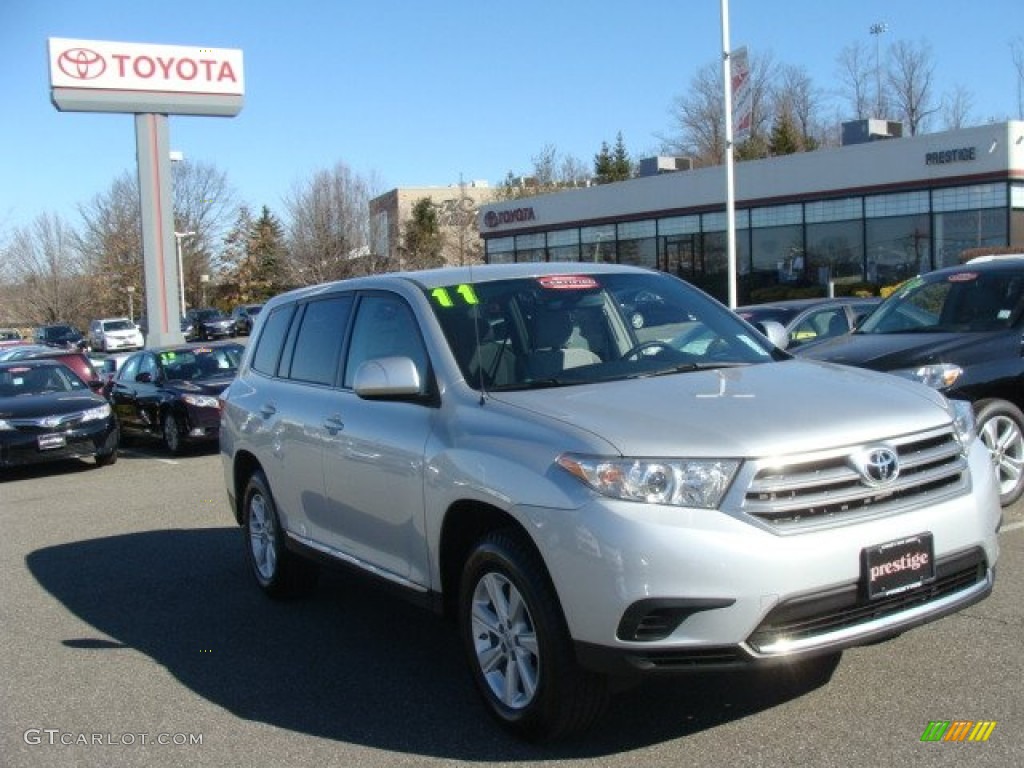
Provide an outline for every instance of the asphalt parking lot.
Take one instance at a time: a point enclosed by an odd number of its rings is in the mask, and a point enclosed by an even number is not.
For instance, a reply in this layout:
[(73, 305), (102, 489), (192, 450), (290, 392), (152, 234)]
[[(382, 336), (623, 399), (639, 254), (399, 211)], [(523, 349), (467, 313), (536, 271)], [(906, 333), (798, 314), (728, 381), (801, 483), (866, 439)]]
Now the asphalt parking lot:
[[(0, 764), (7, 766), (300, 766), (542, 765), (659, 766), (714, 765), (745, 766), (1024, 765), (1024, 668), (1021, 639), (1024, 634), (1024, 503), (1008, 511), (995, 594), (980, 605), (881, 645), (847, 651), (837, 669), (757, 675), (712, 675), (657, 681), (619, 694), (601, 727), (586, 738), (548, 748), (517, 743), (494, 726), (477, 701), (450, 626), (434, 616), (342, 576), (327, 576), (311, 599), (273, 604), (258, 593), (245, 569), (239, 535), (228, 511), (218, 455), (201, 450), (170, 460), (156, 445), (132, 444), (113, 467), (95, 469), (90, 462), (9, 472), (0, 477), (0, 595)], [(995, 721), (985, 743), (922, 743), (922, 733), (935, 720)]]

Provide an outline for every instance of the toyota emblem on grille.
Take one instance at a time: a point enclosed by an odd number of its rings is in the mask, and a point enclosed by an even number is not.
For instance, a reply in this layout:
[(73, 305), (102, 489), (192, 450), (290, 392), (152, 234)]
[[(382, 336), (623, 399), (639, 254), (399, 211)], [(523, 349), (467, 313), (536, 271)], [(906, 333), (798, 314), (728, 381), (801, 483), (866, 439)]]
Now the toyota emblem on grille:
[(58, 58), (58, 65), (63, 73), (69, 77), (80, 80), (91, 80), (99, 77), (105, 72), (107, 64), (102, 55), (95, 51), (85, 48), (73, 48), (62, 52)]
[(896, 451), (891, 448), (883, 446), (877, 446), (862, 451), (852, 457), (853, 465), (866, 484), (876, 487), (890, 483), (899, 476), (899, 460)]

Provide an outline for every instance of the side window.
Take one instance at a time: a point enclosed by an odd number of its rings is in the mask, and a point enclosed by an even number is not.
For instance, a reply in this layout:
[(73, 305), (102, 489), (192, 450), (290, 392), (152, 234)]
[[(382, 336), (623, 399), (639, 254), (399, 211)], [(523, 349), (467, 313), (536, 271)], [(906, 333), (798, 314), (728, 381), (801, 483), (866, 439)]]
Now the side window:
[(146, 354), (141, 357), (139, 369), (139, 373), (149, 373), (155, 381), (159, 371), (155, 357), (151, 354)]
[(257, 342), (251, 365), (254, 370), (270, 376), (276, 375), (282, 347), (294, 310), (294, 305), (288, 305), (277, 309), (269, 315), (262, 332)]
[(344, 295), (308, 302), (296, 337), (289, 378), (314, 383), (328, 385), (334, 385), (339, 363), (342, 343), (344, 338), (352, 302), (351, 296)]
[(358, 366), (370, 359), (392, 356), (402, 356), (411, 358), (420, 372), (421, 381), (425, 380), (427, 369), (427, 353), (414, 314), (405, 301), (394, 295), (375, 294), (365, 296), (360, 300), (354, 322), (351, 342), (345, 367), (344, 386), (351, 389)]
[(128, 382), (134, 381), (138, 371), (139, 364), (141, 360), (142, 355), (137, 355), (128, 359), (123, 365), (120, 373), (118, 379)]

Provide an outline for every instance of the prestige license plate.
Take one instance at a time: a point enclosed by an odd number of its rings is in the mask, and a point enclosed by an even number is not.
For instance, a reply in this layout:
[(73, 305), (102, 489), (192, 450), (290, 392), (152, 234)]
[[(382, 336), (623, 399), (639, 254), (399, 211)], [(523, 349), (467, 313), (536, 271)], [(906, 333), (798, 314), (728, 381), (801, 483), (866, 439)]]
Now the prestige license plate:
[(868, 596), (873, 599), (895, 594), (918, 587), (934, 579), (934, 565), (933, 538), (931, 533), (923, 533), (863, 549), (863, 564)]

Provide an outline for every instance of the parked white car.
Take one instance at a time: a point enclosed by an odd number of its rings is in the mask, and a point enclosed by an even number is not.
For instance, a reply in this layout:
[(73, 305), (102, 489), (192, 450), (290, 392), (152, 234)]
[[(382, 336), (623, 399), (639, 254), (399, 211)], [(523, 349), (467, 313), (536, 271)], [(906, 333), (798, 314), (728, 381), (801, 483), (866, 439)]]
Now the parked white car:
[(104, 352), (135, 350), (143, 348), (144, 344), (143, 334), (137, 325), (126, 317), (93, 320), (90, 325), (88, 336), (88, 342), (91, 349)]

